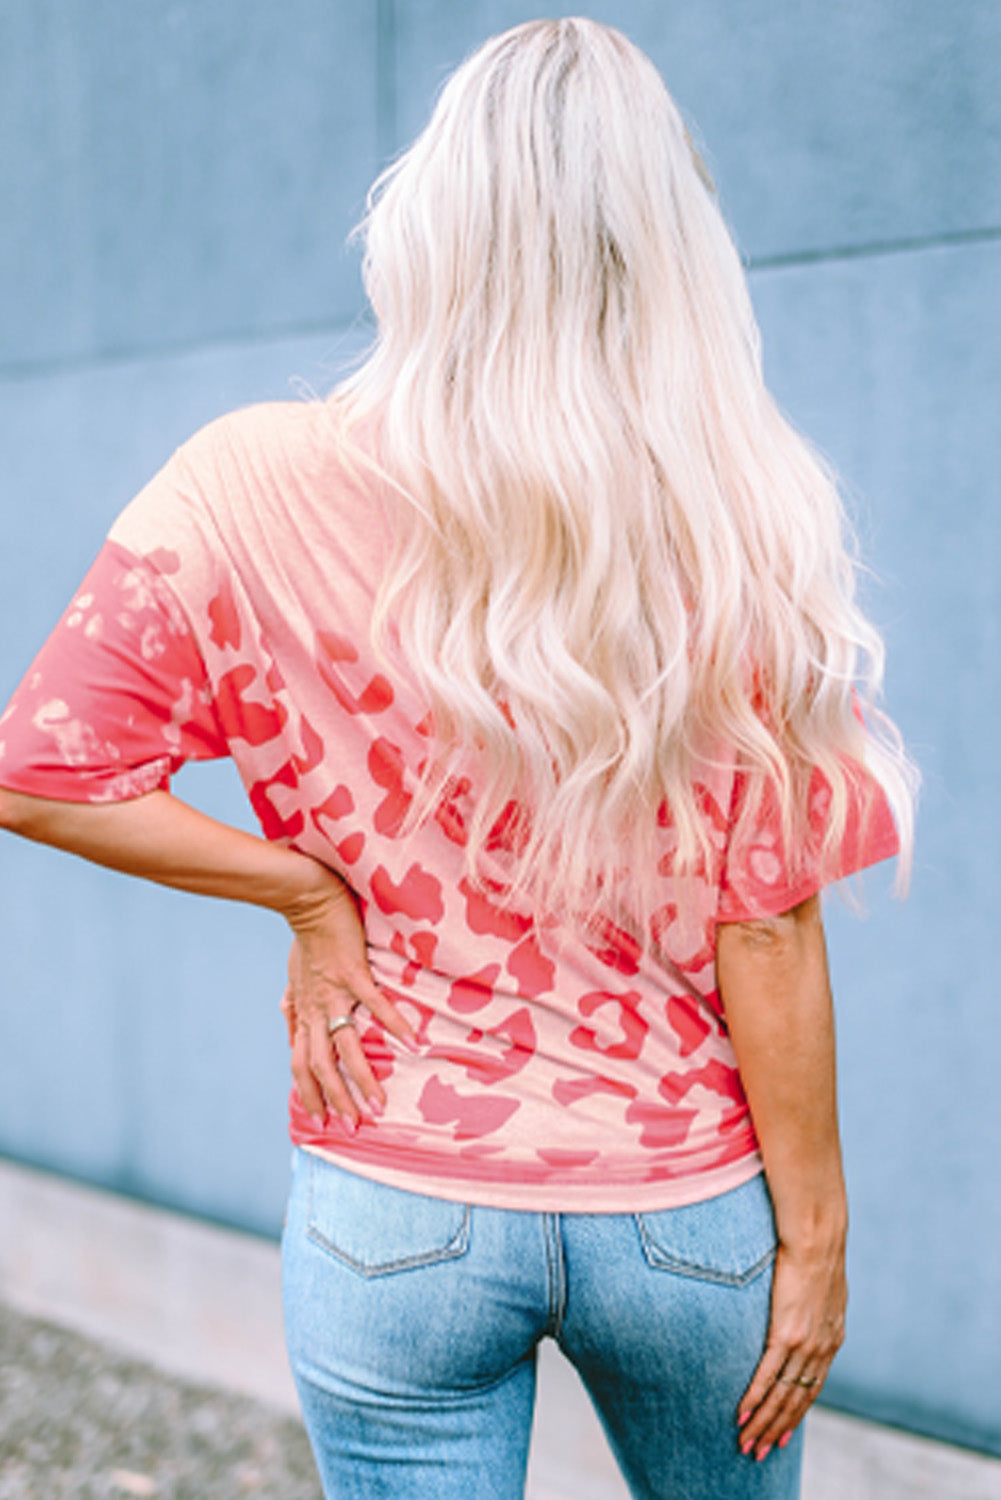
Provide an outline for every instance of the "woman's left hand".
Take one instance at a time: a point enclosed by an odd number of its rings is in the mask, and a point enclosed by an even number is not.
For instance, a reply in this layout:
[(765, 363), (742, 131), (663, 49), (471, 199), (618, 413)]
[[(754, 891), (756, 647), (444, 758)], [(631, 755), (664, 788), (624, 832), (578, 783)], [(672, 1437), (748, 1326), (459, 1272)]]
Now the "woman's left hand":
[(354, 894), (341, 878), (320, 862), (295, 849), (228, 826), (159, 789), (115, 804), (88, 804), (41, 798), (0, 789), (0, 827), (91, 859), (107, 867), (190, 892), (251, 903), (283, 914), (294, 934), (284, 1009), (293, 1051), (292, 1070), (305, 1108), (322, 1124), (329, 1105), (351, 1130), (358, 1122), (359, 1108), (348, 1082), (376, 1115), (385, 1104), (385, 1096), (369, 1065), (354, 1026), (345, 1022), (361, 1004), (402, 1044), (418, 1051), (415, 1035), (394, 1004), (377, 988), (369, 968), (365, 935)]
[(357, 1127), (362, 1107), (378, 1117), (385, 1107), (386, 1096), (367, 1059), (352, 1018), (357, 1007), (363, 1006), (409, 1049), (417, 1050), (416, 1038), (401, 1014), (375, 983), (368, 961), (365, 934), (354, 893), (337, 875), (317, 865), (318, 888), (284, 913), (295, 935), (288, 962), (288, 985), (282, 1002), (292, 1054), (292, 1071), (304, 1108), (319, 1124), (325, 1120), (329, 1106), (350, 1133)]

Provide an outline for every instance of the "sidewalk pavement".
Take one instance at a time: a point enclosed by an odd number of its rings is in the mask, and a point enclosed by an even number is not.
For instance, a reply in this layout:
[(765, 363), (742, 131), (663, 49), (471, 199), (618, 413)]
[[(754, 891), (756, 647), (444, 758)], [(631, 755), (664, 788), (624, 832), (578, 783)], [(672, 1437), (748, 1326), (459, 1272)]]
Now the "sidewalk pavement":
[(0, 1304), (0, 1500), (121, 1500), (127, 1496), (169, 1497), (173, 1500), (323, 1500), (309, 1446), (299, 1421), (251, 1399), (185, 1382), (63, 1327), (25, 1316)]
[[(278, 1285), (278, 1251), (267, 1243), (0, 1161), (0, 1500), (115, 1500), (131, 1495), (167, 1500), (322, 1500), (284, 1355)], [(803, 1500), (1001, 1500), (1001, 1462), (816, 1408), (808, 1419)], [(627, 1493), (575, 1372), (548, 1342), (541, 1347), (539, 1394), (526, 1500), (627, 1500)]]

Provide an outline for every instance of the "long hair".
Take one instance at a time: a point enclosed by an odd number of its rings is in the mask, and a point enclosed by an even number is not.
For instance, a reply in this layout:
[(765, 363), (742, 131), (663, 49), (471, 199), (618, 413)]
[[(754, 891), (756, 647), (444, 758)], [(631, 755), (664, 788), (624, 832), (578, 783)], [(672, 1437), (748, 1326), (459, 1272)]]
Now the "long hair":
[(828, 470), (783, 418), (763, 385), (758, 334), (742, 270), (705, 169), (653, 64), (619, 32), (587, 19), (530, 22), (486, 42), (448, 79), (424, 133), (375, 182), (363, 225), (365, 285), (379, 326), (368, 360), (329, 399), (345, 439), (367, 425), (397, 505), (395, 555), (378, 595), (372, 636), (384, 654), (401, 647), (431, 705), (432, 731), (409, 826), (429, 816), (444, 790), (475, 759), (477, 798), (466, 832), (467, 871), (474, 880), (505, 850), (503, 900), (529, 896), (537, 911), (586, 923), (612, 900), (627, 905), (646, 940), (665, 822), (672, 828), (674, 874), (700, 869), (711, 844), (697, 778), (707, 759), (734, 758), (750, 787), (740, 826), (751, 829), (763, 798), (778, 798), (789, 856), (807, 845), (809, 778), (819, 770), (832, 792), (824, 849), (835, 850), (844, 832), (854, 766), (864, 764), (886, 791), (907, 853), (911, 840), (912, 774), (895, 728), (876, 708), (883, 663), (882, 639), (854, 602), (856, 565), (843, 509)]

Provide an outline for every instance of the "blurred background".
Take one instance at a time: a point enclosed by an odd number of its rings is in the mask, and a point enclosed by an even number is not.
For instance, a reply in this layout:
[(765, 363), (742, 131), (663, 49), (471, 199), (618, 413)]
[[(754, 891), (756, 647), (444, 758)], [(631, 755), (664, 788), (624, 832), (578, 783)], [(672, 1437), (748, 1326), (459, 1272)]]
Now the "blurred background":
[[(887, 701), (925, 775), (913, 891), (906, 905), (891, 900), (886, 869), (867, 878), (863, 919), (832, 899), (827, 910), (839, 1022), (841, 1103), (852, 1209), (850, 1331), (823, 1398), (840, 1409), (1001, 1455), (1001, 1020), (992, 933), (997, 934), (1001, 800), (998, 796), (1001, 410), (1001, 11), (995, 0), (627, 0), (578, 4), (547, 11), (585, 13), (623, 28), (658, 64), (710, 166), (750, 277), (771, 385), (787, 412), (839, 469), (867, 562), (866, 602), (888, 638)], [(374, 174), (422, 125), (444, 75), (484, 37), (540, 12), (506, 0), (2, 0), (0, 33), (0, 705), (9, 697), (124, 504), (190, 432), (220, 412), (247, 402), (325, 391), (369, 337), (356, 252), (344, 247)], [(279, 1010), (286, 942), (278, 919), (136, 885), (51, 852), (5, 840), (0, 848), (0, 1152), (9, 1159), (269, 1237), (279, 1232), (287, 1172), (287, 1055)], [(228, 766), (185, 771), (175, 790), (224, 817), (246, 821)]]

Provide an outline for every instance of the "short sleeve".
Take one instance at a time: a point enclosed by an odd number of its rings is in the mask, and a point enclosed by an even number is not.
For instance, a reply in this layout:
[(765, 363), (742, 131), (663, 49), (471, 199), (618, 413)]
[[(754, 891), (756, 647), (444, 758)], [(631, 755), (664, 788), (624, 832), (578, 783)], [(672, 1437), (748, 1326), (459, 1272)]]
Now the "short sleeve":
[(107, 542), (0, 719), (0, 786), (37, 796), (76, 802), (116, 802), (169, 786), (170, 778), (185, 761), (224, 757), (229, 750), (212, 699), (203, 663), (184, 613), (154, 559), (139, 557), (114, 540)]
[(805, 847), (791, 857), (784, 847), (780, 809), (773, 789), (766, 786), (754, 815), (749, 821), (744, 815), (751, 782), (743, 772), (736, 772), (730, 811), (728, 842), (721, 876), (717, 921), (732, 922), (777, 915), (792, 908), (826, 886), (899, 853), (899, 838), (886, 797), (875, 778), (855, 763), (845, 769), (848, 802), (844, 833), (834, 848), (824, 850), (832, 799), (830, 784), (818, 770), (813, 772), (808, 797), (808, 835)]

